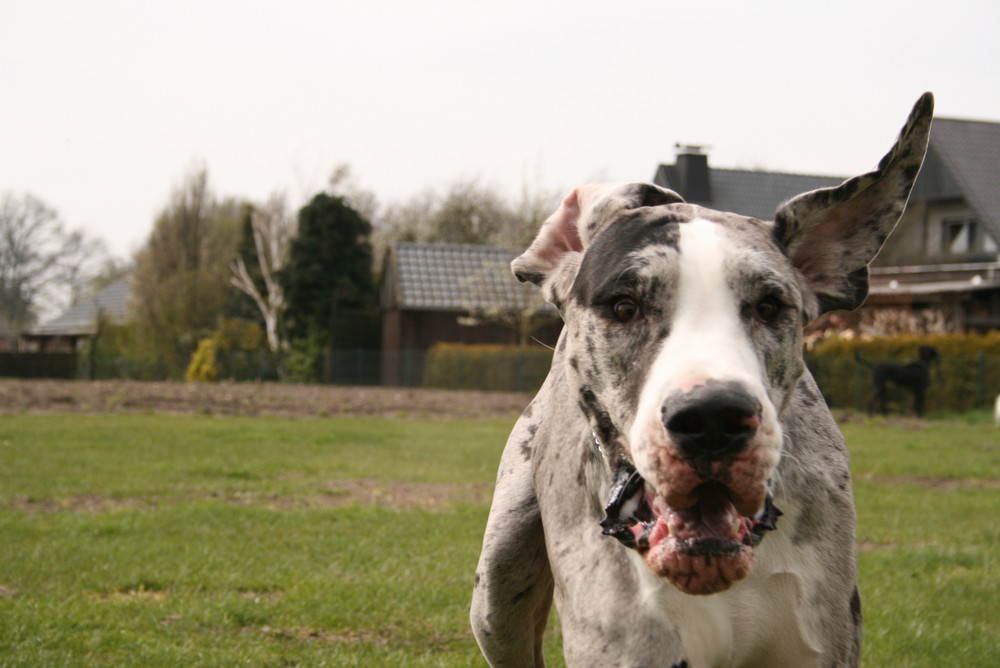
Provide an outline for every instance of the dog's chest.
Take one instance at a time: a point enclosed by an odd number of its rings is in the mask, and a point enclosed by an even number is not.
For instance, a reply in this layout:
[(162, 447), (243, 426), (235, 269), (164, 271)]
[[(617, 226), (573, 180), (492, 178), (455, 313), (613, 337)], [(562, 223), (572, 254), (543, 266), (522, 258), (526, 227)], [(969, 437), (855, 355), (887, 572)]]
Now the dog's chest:
[(656, 593), (642, 598), (659, 608), (679, 632), (688, 666), (703, 668), (742, 667), (747, 668), (756, 666), (810, 668), (820, 666), (821, 646), (816, 639), (822, 636), (819, 617), (808, 603), (813, 584), (822, 574), (813, 547), (793, 545), (785, 536), (771, 535), (771, 550), (762, 550), (754, 574), (725, 592), (709, 596), (689, 596), (644, 576)]

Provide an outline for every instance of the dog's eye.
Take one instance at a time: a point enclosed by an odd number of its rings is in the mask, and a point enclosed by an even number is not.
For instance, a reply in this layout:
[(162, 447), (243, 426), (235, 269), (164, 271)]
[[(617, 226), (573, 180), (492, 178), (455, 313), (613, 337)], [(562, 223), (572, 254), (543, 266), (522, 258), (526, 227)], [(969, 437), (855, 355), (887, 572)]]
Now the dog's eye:
[(754, 315), (759, 321), (766, 324), (775, 320), (781, 311), (782, 305), (780, 301), (775, 296), (768, 296), (760, 300), (754, 307)]
[(611, 311), (617, 321), (624, 323), (628, 323), (641, 318), (642, 314), (639, 306), (633, 299), (626, 297), (620, 297), (611, 303)]

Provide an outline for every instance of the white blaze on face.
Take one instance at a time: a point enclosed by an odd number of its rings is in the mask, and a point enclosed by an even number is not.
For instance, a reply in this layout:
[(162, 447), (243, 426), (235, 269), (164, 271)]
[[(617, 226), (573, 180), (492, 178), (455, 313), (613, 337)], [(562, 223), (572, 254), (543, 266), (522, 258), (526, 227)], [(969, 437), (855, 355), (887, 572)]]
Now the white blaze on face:
[(630, 433), (630, 440), (639, 473), (648, 480), (657, 479), (650, 465), (650, 449), (665, 445), (667, 436), (661, 421), (661, 406), (666, 398), (677, 391), (686, 392), (710, 380), (739, 382), (759, 399), (764, 407), (764, 421), (775, 416), (761, 382), (762, 375), (759, 361), (746, 332), (741, 317), (741, 306), (728, 282), (724, 259), (728, 255), (727, 243), (718, 224), (699, 219), (680, 225), (677, 285), (669, 334), (651, 368), (640, 398), (637, 414)]

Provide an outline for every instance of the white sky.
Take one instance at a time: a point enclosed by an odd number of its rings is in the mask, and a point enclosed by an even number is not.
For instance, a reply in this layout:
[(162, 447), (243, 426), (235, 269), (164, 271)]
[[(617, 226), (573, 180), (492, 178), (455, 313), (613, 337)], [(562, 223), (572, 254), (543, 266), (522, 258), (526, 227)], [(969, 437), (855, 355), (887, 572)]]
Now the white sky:
[(114, 253), (124, 258), (142, 244), (173, 189), (195, 165), (205, 164), (216, 193), (263, 201), (273, 190), (286, 190), (296, 207), (322, 187), (336, 163), (349, 163), (359, 183), (388, 204), (472, 176), (515, 195), (523, 183), (560, 191), (593, 180), (650, 180), (659, 162), (672, 162), (674, 142), (711, 145), (711, 165), (850, 176), (872, 167), (888, 147), (920, 92), (934, 90), (940, 116), (1000, 120), (1000, 7), (996, 0), (804, 2), (800, 0), (564, 2), (379, 1), (283, 2), (0, 0), (0, 191), (30, 192), (58, 211), (65, 222), (104, 239)]

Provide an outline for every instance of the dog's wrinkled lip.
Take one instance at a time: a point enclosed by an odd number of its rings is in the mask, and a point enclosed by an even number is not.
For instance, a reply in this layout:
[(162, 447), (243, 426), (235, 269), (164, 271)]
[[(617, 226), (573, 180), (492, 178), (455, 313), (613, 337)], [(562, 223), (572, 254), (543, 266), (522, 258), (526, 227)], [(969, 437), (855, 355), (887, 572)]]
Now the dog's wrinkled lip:
[(753, 566), (753, 550), (762, 540), (766, 532), (775, 529), (777, 519), (781, 514), (768, 493), (762, 508), (752, 517), (740, 515), (733, 504), (726, 486), (717, 482), (704, 483), (694, 490), (697, 502), (686, 508), (673, 508), (655, 494), (629, 462), (623, 461), (619, 466), (612, 484), (611, 497), (605, 509), (606, 518), (600, 523), (604, 534), (615, 537), (627, 547), (637, 550), (654, 573), (667, 578), (683, 592), (695, 594), (709, 594), (724, 590), (734, 582), (746, 576)]

